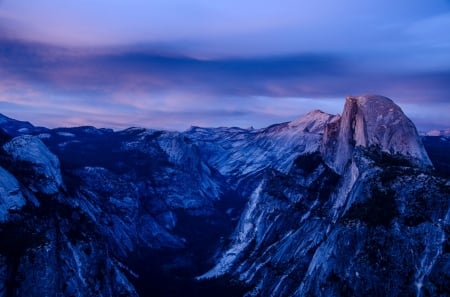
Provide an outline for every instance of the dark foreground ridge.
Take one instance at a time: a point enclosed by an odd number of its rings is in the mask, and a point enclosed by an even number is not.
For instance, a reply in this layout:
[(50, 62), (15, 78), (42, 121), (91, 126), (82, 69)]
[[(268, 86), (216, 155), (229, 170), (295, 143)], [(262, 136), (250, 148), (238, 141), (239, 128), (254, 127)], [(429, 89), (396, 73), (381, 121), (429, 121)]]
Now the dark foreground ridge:
[(447, 136), (419, 136), (413, 124), (392, 100), (378, 95), (348, 96), (342, 115), (330, 115), (317, 110), (288, 123), (276, 124), (264, 129), (212, 128), (193, 127), (185, 132), (173, 132), (135, 128), (119, 131), (89, 127), (48, 129), (0, 116), (0, 296), (375, 296), (450, 296), (450, 290), (450, 188), (448, 151), (450, 140)]

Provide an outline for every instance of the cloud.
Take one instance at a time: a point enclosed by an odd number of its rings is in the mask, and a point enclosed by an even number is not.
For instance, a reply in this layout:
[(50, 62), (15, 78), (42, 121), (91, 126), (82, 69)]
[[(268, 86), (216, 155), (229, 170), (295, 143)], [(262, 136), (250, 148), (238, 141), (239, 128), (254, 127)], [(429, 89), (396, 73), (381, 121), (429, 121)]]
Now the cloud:
[[(275, 122), (288, 120), (323, 105), (331, 113), (340, 112), (343, 98), (349, 94), (377, 93), (385, 95), (402, 104), (432, 104), (450, 102), (450, 71), (416, 71), (378, 67), (373, 68), (360, 60), (361, 56), (355, 57), (343, 54), (306, 54), (252, 58), (200, 59), (173, 52), (153, 51), (140, 47), (126, 47), (86, 49), (76, 49), (4, 38), (0, 43), (0, 73), (2, 80), (0, 87), (0, 101), (17, 105), (3, 105), (18, 118), (29, 120), (34, 117), (42, 125), (68, 125), (79, 123), (111, 126), (115, 128), (123, 128), (130, 126), (165, 127), (175, 129), (186, 129), (190, 124), (212, 126), (222, 125), (263, 126)], [(435, 113), (443, 112), (436, 108)], [(27, 117), (19, 116), (26, 113)]]
[(260, 83), (262, 81), (284, 80), (312, 76), (335, 75), (343, 71), (345, 66), (337, 58), (330, 55), (317, 55), (307, 54), (294, 56), (247, 59), (236, 59), (202, 60), (184, 56), (160, 55), (132, 50), (128, 52), (117, 51), (104, 54), (85, 52), (78, 52), (52, 46), (7, 40), (3, 40), (0, 45), (0, 62), (4, 70), (15, 76), (27, 81), (50, 85), (55, 88), (70, 91), (88, 91), (117, 89), (140, 90), (144, 89), (153, 90), (172, 88), (191, 88), (206, 92), (211, 90), (214, 94), (218, 91), (228, 92), (232, 95), (250, 95), (260, 89), (270, 93), (270, 89)]
[(353, 90), (357, 92), (372, 89), (390, 89), (394, 86), (405, 89), (419, 90), (421, 86), (446, 94), (450, 69), (435, 71), (415, 71), (377, 67), (373, 68), (359, 61), (365, 57), (354, 58), (350, 55), (322, 54), (308, 54), (255, 58), (202, 60), (181, 55), (148, 52), (139, 48), (113, 48), (95, 51), (68, 49), (49, 45), (7, 40), (2, 40), (0, 44), (0, 65), (9, 76), (37, 84), (46, 85), (59, 91), (92, 94), (114, 93), (119, 92), (142, 95), (169, 90), (188, 90), (200, 93), (222, 94), (234, 96), (271, 96), (275, 97), (298, 96), (325, 96), (345, 94)]
[(422, 0), (372, 1), (342, 0), (337, 4), (332, 0), (319, 0), (314, 2), (303, 0), (284, 0), (282, 6), (277, 0), (267, 0), (263, 2), (255, 0), (237, 1), (173, 0), (159, 0), (149, 1), (139, 0), (117, 1), (91, 0), (68, 0), (61, 2), (50, 0), (43, 0), (33, 3), (23, 0), (6, 0), (1, 3), (2, 7), (0, 14), (16, 20), (21, 23), (20, 36), (28, 39), (77, 46), (123, 44), (147, 42), (161, 43), (190, 42), (193, 50), (205, 53), (232, 53), (240, 55), (245, 52), (251, 55), (258, 53), (263, 55), (292, 53), (303, 51), (327, 50), (331, 47), (341, 49), (363, 48), (367, 50), (384, 40), (394, 41), (404, 37), (397, 29), (424, 18), (428, 18), (449, 10), (450, 6), (447, 0), (435, 0), (431, 3)]
[(408, 109), (421, 125), (450, 125), (450, 120), (443, 115), (450, 98), (450, 43), (448, 31), (450, 4), (447, 0), (436, 0), (432, 3), (421, 0), (375, 1), (344, 0), (337, 3), (333, 0), (285, 0), (281, 6), (279, 1), (226, 1), (184, 0), (156, 1), (135, 0), (125, 1), (81, 0), (64, 1), (42, 0), (32, 4), (24, 0), (0, 0), (0, 94), (1, 112), (10, 112), (14, 117), (52, 126), (80, 123), (112, 126), (117, 128), (135, 125), (183, 129), (191, 124), (261, 126), (278, 121), (286, 121), (317, 107), (333, 113), (340, 112), (343, 98), (348, 94), (377, 93), (386, 95)]

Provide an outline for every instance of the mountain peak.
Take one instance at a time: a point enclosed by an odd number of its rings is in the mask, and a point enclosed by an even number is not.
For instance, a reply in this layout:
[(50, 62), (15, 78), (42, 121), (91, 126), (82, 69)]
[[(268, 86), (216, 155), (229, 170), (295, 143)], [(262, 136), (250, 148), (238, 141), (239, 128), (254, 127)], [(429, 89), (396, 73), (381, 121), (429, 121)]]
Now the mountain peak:
[(355, 147), (378, 147), (383, 151), (393, 155), (399, 154), (408, 158), (412, 163), (421, 167), (428, 167), (432, 166), (414, 125), (406, 116), (398, 105), (395, 104), (391, 99), (378, 95), (365, 95), (361, 96), (347, 96), (343, 113), (339, 123), (332, 125), (328, 125), (325, 132), (323, 149), (325, 151), (325, 157), (337, 172), (342, 172), (348, 162), (351, 158)]
[(326, 125), (334, 116), (330, 114), (324, 112), (320, 110), (313, 110), (305, 115), (294, 120), (288, 123), (288, 127), (293, 128), (300, 129), (306, 132), (313, 133), (323, 133)]

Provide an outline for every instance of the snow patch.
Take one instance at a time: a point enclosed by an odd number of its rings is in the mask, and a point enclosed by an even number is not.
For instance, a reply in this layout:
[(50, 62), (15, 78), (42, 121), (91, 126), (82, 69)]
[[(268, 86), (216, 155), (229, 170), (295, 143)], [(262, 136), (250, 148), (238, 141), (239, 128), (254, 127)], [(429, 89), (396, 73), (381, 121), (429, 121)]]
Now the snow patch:
[(36, 136), (39, 138), (42, 139), (47, 139), (51, 138), (51, 134), (47, 133), (42, 133)]
[(75, 143), (80, 143), (80, 141), (76, 140), (70, 140), (72, 141), (67, 141), (59, 144), (57, 145), (61, 148), (64, 148), (69, 145)]
[(66, 132), (57, 132), (58, 135), (65, 137), (75, 137), (76, 135), (72, 133)]

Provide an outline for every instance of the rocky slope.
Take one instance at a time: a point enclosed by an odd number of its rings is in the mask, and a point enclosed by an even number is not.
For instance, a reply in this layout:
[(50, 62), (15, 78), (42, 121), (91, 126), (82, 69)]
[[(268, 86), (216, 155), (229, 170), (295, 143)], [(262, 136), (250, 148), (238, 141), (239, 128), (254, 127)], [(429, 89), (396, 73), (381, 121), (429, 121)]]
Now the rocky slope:
[[(128, 296), (147, 295), (147, 290), (163, 290), (162, 295), (166, 294), (170, 282), (182, 284), (205, 268), (224, 234), (230, 234), (245, 202), (244, 198), (228, 187), (223, 176), (201, 159), (198, 147), (181, 133), (148, 130), (134, 128), (117, 132), (111, 130), (86, 127), (45, 130), (22, 129), (20, 122), (12, 120), (7, 126), (15, 132), (1, 134), (0, 165), (0, 202), (0, 262), (0, 296)], [(200, 235), (206, 243), (198, 241)]]
[(299, 296), (448, 296), (450, 256), (448, 233), (450, 229), (450, 185), (442, 152), (443, 142), (424, 138), (431, 161), (413, 124), (391, 100), (381, 96), (368, 95), (347, 98), (342, 116), (315, 111), (288, 123), (277, 124), (264, 129), (208, 128), (193, 127), (183, 133), (132, 128), (118, 132), (90, 127), (47, 129), (4, 117), (0, 119), (0, 228), (0, 296)]
[(216, 266), (198, 279), (206, 279), (229, 275), (244, 282), (250, 289), (246, 296), (390, 296), (419, 295), (448, 296), (449, 276), (446, 268), (449, 264), (448, 231), (450, 220), (449, 203), (450, 193), (449, 182), (432, 175), (430, 171), (432, 165), (414, 127), (397, 106), (389, 99), (378, 96), (348, 97), (342, 117), (330, 119), (325, 127), (322, 146), (315, 151), (298, 155), (288, 173), (274, 170), (265, 175), (252, 194), (228, 249), (219, 257)]

